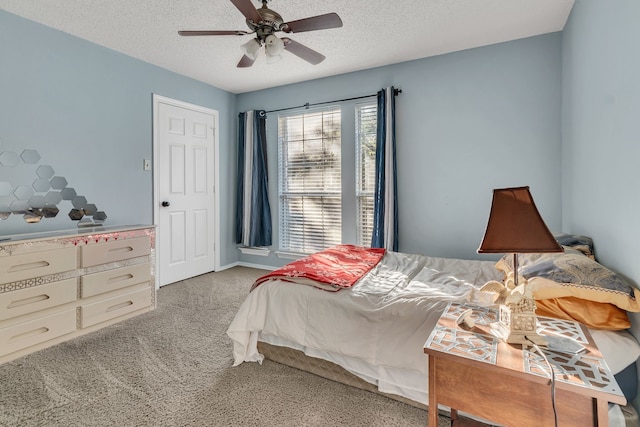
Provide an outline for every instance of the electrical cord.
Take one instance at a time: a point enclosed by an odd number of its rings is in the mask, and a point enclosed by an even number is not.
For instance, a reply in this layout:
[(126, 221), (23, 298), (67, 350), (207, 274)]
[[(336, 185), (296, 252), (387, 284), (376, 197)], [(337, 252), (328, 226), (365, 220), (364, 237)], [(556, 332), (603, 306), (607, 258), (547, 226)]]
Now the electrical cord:
[(551, 397), (554, 417), (554, 423), (555, 427), (558, 427), (558, 420), (556, 404), (555, 387), (555, 373), (553, 368), (551, 364), (544, 353), (536, 343), (531, 340), (525, 335), (525, 339), (530, 342), (537, 352), (541, 355), (545, 362), (550, 372)]

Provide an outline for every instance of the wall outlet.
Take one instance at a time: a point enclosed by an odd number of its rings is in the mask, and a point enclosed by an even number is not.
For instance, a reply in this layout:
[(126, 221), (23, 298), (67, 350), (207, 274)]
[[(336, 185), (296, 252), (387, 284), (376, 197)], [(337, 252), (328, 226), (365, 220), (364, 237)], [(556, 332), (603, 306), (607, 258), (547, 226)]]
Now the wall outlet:
[(147, 159), (144, 159), (143, 168), (143, 170), (148, 171), (152, 170), (151, 169), (151, 160)]

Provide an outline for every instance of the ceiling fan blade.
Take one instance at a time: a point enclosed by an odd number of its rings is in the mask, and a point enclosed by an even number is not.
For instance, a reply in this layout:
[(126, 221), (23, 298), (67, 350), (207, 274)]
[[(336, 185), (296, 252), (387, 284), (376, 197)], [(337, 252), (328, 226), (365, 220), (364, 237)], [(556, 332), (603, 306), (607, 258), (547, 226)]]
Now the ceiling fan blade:
[(252, 59), (245, 55), (243, 55), (243, 56), (236, 66), (239, 68), (244, 68), (251, 67), (255, 61), (255, 59)]
[(335, 13), (327, 13), (329, 14), (320, 15), (289, 22), (285, 24), (284, 32), (290, 32), (297, 33), (309, 31), (342, 27), (343, 24), (339, 16)]
[(251, 0), (231, 0), (235, 7), (248, 19), (252, 21), (257, 24), (263, 20), (261, 16), (258, 12), (254, 5), (252, 4)]
[(316, 65), (323, 61), (326, 57), (318, 52), (307, 47), (295, 41), (288, 38), (282, 38), (284, 44), (284, 48), (288, 51), (313, 65)]
[(250, 34), (249, 32), (240, 30), (231, 30), (227, 31), (223, 30), (222, 31), (212, 30), (197, 30), (195, 31), (178, 31), (178, 34), (182, 36), (217, 36), (236, 35), (240, 36)]

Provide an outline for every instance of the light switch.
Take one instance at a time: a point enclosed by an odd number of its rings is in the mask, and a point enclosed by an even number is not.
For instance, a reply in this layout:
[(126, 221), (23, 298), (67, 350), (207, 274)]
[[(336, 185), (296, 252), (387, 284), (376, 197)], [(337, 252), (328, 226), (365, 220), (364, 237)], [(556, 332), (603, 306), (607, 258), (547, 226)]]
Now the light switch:
[(147, 159), (144, 159), (144, 163), (143, 168), (145, 171), (150, 171), (151, 169), (151, 160)]

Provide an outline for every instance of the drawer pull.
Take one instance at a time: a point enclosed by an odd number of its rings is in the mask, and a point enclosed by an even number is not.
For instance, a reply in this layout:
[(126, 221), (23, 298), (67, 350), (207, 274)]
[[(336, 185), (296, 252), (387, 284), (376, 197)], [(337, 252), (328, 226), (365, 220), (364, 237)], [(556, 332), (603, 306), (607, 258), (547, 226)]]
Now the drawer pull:
[(41, 327), (36, 329), (19, 334), (12, 337), (7, 342), (11, 342), (20, 340), (34, 336), (42, 334), (49, 332), (49, 328), (45, 327)]
[(44, 294), (32, 297), (14, 301), (10, 303), (6, 308), (10, 309), (38, 302), (50, 299), (50, 296), (45, 294)]
[(31, 269), (47, 267), (51, 264), (50, 263), (46, 261), (37, 261), (39, 262), (34, 262), (16, 265), (13, 266), (9, 268), (7, 272), (10, 273), (14, 272), (27, 270)]
[(130, 246), (125, 247), (110, 249), (107, 251), (110, 253), (114, 253), (114, 254), (130, 252), (134, 250), (134, 248)]
[(115, 282), (124, 281), (130, 279), (134, 277), (132, 274), (124, 274), (126, 275), (115, 276), (117, 277), (112, 277), (107, 280), (107, 283), (111, 283)]
[(107, 313), (110, 312), (124, 308), (130, 306), (134, 304), (133, 301), (125, 301), (127, 302), (120, 303), (109, 307), (106, 311)]

